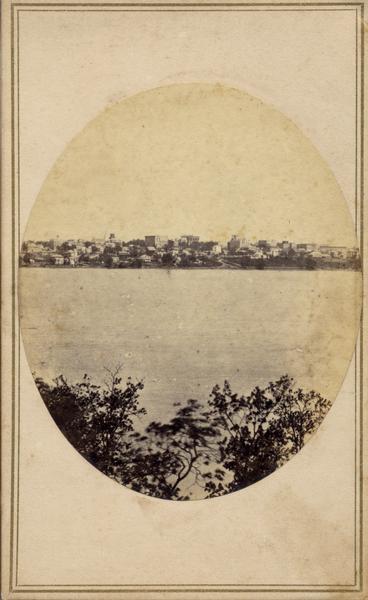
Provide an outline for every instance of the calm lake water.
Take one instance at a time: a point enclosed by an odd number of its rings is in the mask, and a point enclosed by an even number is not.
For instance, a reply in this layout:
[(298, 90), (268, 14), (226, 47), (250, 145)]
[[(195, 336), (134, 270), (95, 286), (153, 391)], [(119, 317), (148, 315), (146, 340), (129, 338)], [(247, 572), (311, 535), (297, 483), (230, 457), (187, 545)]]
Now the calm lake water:
[(174, 402), (192, 397), (205, 400), (214, 385), (228, 379), (235, 391), (247, 393), (256, 385), (263, 385), (285, 373), (294, 377), (300, 386), (313, 388), (333, 398), (340, 386), (353, 350), (359, 305), (356, 300), (360, 283), (360, 274), (352, 272), (307, 271), (174, 270), (42, 269), (22, 268), (20, 275), (20, 308), (23, 339), (31, 370), (49, 380), (62, 373), (71, 381), (79, 381), (86, 372), (98, 383), (104, 379), (104, 366), (111, 367), (123, 363), (123, 377), (144, 378), (145, 386), (141, 399), (148, 410), (150, 418), (163, 418), (171, 416)]

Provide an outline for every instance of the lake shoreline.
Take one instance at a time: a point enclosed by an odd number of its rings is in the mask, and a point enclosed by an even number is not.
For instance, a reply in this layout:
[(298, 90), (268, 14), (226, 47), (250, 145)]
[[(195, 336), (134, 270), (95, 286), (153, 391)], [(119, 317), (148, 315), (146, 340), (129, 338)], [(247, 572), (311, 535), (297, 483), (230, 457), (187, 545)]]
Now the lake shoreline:
[(301, 271), (337, 271), (360, 272), (362, 269), (350, 267), (333, 267), (329, 266), (323, 267), (320, 266), (312, 268), (292, 266), (265, 266), (260, 268), (255, 266), (248, 266), (244, 267), (240, 266), (195, 266), (191, 267), (169, 266), (157, 266), (143, 265), (140, 267), (121, 267), (117, 266), (107, 267), (103, 265), (22, 265), (18, 268), (32, 269), (71, 270), (84, 269), (82, 270), (91, 269), (121, 271), (136, 271), (147, 270), (170, 271), (240, 271)]

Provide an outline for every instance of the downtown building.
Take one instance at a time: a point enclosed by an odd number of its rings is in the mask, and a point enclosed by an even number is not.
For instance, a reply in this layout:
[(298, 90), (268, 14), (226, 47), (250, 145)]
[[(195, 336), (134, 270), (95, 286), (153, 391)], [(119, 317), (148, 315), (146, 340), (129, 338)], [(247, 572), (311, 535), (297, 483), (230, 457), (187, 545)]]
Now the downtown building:
[(147, 235), (149, 236), (145, 236), (145, 245), (148, 247), (152, 247), (158, 249), (163, 248), (168, 242), (168, 236), (152, 235)]

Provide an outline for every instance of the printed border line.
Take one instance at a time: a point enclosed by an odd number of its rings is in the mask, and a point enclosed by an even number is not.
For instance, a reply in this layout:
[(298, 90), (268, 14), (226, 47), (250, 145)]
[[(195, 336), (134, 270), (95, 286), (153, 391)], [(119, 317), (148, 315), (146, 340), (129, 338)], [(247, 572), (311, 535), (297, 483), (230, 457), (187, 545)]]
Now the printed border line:
[(121, 586), (116, 589), (106, 589), (106, 586), (95, 589), (91, 588), (85, 589), (81, 589), (77, 587), (72, 587), (69, 589), (58, 589), (54, 587), (29, 589), (17, 588), (10, 591), (14, 594), (41, 593), (53, 593), (57, 594), (70, 593), (76, 593), (80, 594), (87, 593), (92, 593), (96, 594), (105, 593), (117, 593), (124, 594), (132, 593), (136, 594), (141, 592), (148, 593), (222, 593), (282, 593), (286, 592), (301, 593), (311, 593), (318, 592), (319, 594), (342, 593), (353, 593), (360, 592), (360, 589), (343, 587), (343, 589), (336, 587), (320, 589), (300, 589), (300, 587), (286, 587), (279, 589), (263, 588), (259, 586), (253, 589), (249, 589), (249, 587), (240, 587), (236, 589), (220, 585), (216, 587), (209, 586), (207, 587), (205, 583), (200, 586), (193, 586), (173, 587), (168, 585), (165, 587), (156, 586), (142, 585), (133, 589), (132, 585), (127, 589)]
[[(364, 136), (365, 117), (364, 112), (364, 104), (365, 98), (364, 89), (365, 81), (364, 77), (365, 53), (364, 8), (364, 3), (361, 7), (361, 62), (360, 83), (361, 87), (360, 92), (361, 93), (360, 100), (360, 116), (361, 120), (360, 125), (360, 217), (360, 233), (361, 249), (360, 247), (362, 270), (362, 280), (364, 283), (364, 215), (364, 163), (365, 159)], [(360, 466), (360, 476), (359, 497), (360, 505), (359, 509), (360, 523), (360, 553), (359, 586), (363, 590), (363, 570), (362, 566), (363, 554), (363, 491), (363, 416), (364, 412), (363, 399), (363, 377), (364, 357), (363, 353), (364, 343), (364, 329), (363, 325), (364, 309), (364, 301), (362, 307), (360, 334), (360, 430), (360, 452), (359, 456)]]
[[(17, 97), (18, 103), (17, 101), (18, 113), (18, 124), (19, 122), (19, 24), (18, 13), (17, 15), (17, 44), (18, 52), (17, 56), (18, 60), (17, 62), (18, 70), (18, 92)], [(18, 178), (18, 202), (19, 200), (19, 151), (18, 154), (18, 174), (17, 172)], [(19, 507), (18, 505), (17, 516), (17, 542), (18, 540), (18, 535), (19, 529), (18, 525), (19, 511)], [(18, 457), (18, 492), (19, 492), (19, 455)], [(18, 543), (17, 548), (16, 561), (18, 567)], [(19, 126), (18, 128), (18, 151), (19, 149)], [(18, 240), (19, 238), (19, 218), (18, 220)], [(19, 493), (17, 494), (17, 502), (19, 505)], [(20, 379), (20, 374), (18, 368), (18, 379)], [(362, 11), (363, 13), (364, 8), (361, 4)], [(18, 422), (20, 416), (18, 410)], [(18, 444), (18, 455), (19, 453), (19, 442)], [(18, 12), (27, 12), (25, 11), (15, 11)], [(18, 345), (20, 349), (20, 344), (18, 344)], [(326, 587), (325, 585), (320, 587)], [(31, 591), (36, 591), (35, 589)], [(70, 589), (66, 591), (71, 591)], [(338, 10), (340, 9), (335, 9)], [(14, 265), (15, 267), (15, 262)], [(18, 338), (19, 340), (19, 335)], [(318, 586), (313, 586), (316, 587)], [(108, 590), (111, 591), (113, 590)]]
[[(17, 499), (16, 548), (16, 563), (15, 567), (16, 585), (18, 578), (18, 568), (19, 558), (18, 554), (19, 544), (19, 517), (20, 511), (19, 507), (20, 491), (20, 415), (21, 411), (20, 404), (20, 326), (19, 303), (17, 303), (18, 313), (18, 321), (17, 325), (18, 343), (17, 371), (18, 379), (18, 421), (17, 425), (18, 439), (17, 472)], [(17, 198), (18, 202), (17, 217), (17, 247), (19, 250), (20, 238), (20, 87), (19, 83), (20, 67), (20, 57), (19, 46), (20, 42), (19, 27), (19, 18), (17, 13)], [(16, 272), (17, 274), (18, 272), (19, 259), (17, 253), (15, 258)]]
[[(355, 400), (354, 413), (354, 420), (355, 428), (354, 432), (355, 438), (354, 467), (354, 508), (354, 546), (355, 584), (361, 587), (360, 582), (361, 561), (359, 556), (359, 570), (357, 567), (358, 557), (358, 553), (360, 549), (360, 537), (358, 538), (357, 496), (360, 490), (357, 479), (357, 469), (359, 465), (359, 457), (357, 440), (358, 438), (358, 428), (357, 424), (358, 414), (358, 404), (357, 399), (358, 387), (357, 383), (358, 377), (358, 363), (361, 353), (356, 344), (354, 356), (354, 396)], [(355, 219), (355, 233), (360, 242), (360, 253), (362, 248), (362, 241), (359, 236), (358, 207), (359, 185), (358, 187), (359, 169), (358, 153), (359, 149), (359, 138), (358, 134), (359, 128), (359, 97), (358, 93), (359, 89), (359, 71), (358, 67), (359, 51), (359, 29), (358, 8), (356, 14), (356, 26), (355, 33), (356, 37), (355, 52), (356, 69), (355, 76), (355, 90), (356, 94), (355, 111), (355, 211), (354, 215)], [(359, 411), (360, 419), (362, 418), (361, 411)], [(359, 523), (360, 527), (362, 522), (360, 519)], [(359, 527), (359, 537), (361, 528)], [(362, 203), (362, 195), (360, 198)], [(360, 518), (360, 510), (359, 512), (359, 520)]]
[[(324, 591), (329, 592), (331, 591), (330, 587), (336, 588), (336, 591), (341, 591), (340, 587), (347, 591), (359, 591), (354, 584), (350, 585), (342, 584), (329, 586), (325, 584), (297, 584), (289, 584), (291, 588), (295, 589), (312, 587), (317, 589), (315, 591)], [(285, 584), (234, 584), (226, 583), (222, 584), (224, 588), (238, 588), (242, 590), (246, 587), (253, 588), (262, 588), (262, 592), (266, 588), (281, 588), (285, 587)], [(126, 584), (123, 586), (120, 584), (88, 584), (91, 589), (95, 588), (99, 590), (107, 588), (119, 588), (124, 587), (129, 588), (133, 592), (135, 588), (135, 584)], [(167, 588), (179, 588), (183, 587), (192, 588), (217, 588), (217, 584), (167, 584)], [(21, 591), (30, 592), (37, 591), (38, 588), (50, 588), (50, 584), (39, 585), (35, 584), (21, 584), (15, 591)], [(73, 588), (77, 590), (85, 585), (83, 584), (60, 584), (60, 587), (67, 588)], [(140, 588), (162, 588), (163, 584), (140, 584)], [(301, 589), (298, 591), (307, 591), (309, 590)], [(122, 590), (114, 590), (118, 591)]]
[(11, 366), (12, 370), (11, 385), (12, 404), (11, 445), (11, 479), (10, 502), (11, 517), (10, 532), (10, 567), (9, 572), (10, 582), (10, 589), (12, 589), (13, 575), (13, 557), (14, 549), (13, 545), (14, 501), (14, 474), (15, 452), (15, 384), (14, 380), (15, 372), (15, 284), (14, 280), (15, 274), (15, 266), (14, 262), (15, 250), (14, 236), (15, 224), (15, 155), (14, 132), (14, 91), (15, 79), (14, 70), (15, 66), (14, 61), (14, 12), (12, 8), (11, 15), (11, 104), (11, 168), (12, 178), (11, 187), (12, 231), (12, 275), (11, 279), (12, 299), (12, 316), (11, 320), (12, 338), (12, 355)]
[[(131, 592), (136, 593), (140, 591), (151, 592), (258, 592), (306, 592), (361, 591), (362, 579), (361, 559), (363, 550), (362, 511), (362, 485), (363, 481), (362, 440), (363, 426), (360, 418), (360, 512), (360, 558), (359, 571), (354, 567), (359, 578), (359, 588), (344, 585), (340, 586), (316, 585), (302, 584), (298, 586), (283, 584), (253, 584), (238, 585), (226, 584), (218, 586), (211, 584), (189, 585), (142, 585), (138, 588), (131, 585), (89, 585), (87, 590), (84, 585), (66, 585), (60, 586), (67, 589), (60, 589), (50, 586), (25, 586), (13, 588), (14, 563), (15, 493), (15, 419), (16, 408), (15, 397), (15, 348), (16, 282), (17, 264), (15, 215), (16, 211), (15, 190), (17, 181), (18, 211), (18, 243), (20, 239), (20, 221), (19, 217), (20, 185), (19, 88), (19, 12), (32, 12), (25, 10), (15, 10), (19, 7), (40, 7), (79, 6), (128, 7), (157, 8), (173, 7), (194, 8), (211, 7), (215, 10), (220, 7), (253, 7), (254, 12), (259, 7), (300, 7), (316, 7), (309, 10), (318, 10), (322, 6), (327, 6), (336, 11), (350, 9), (332, 8), (334, 6), (355, 6), (357, 16), (356, 37), (356, 190), (355, 213), (357, 218), (358, 160), (358, 38), (358, 6), (361, 11), (361, 81), (360, 174), (360, 237), (361, 257), (363, 262), (363, 240), (364, 232), (363, 219), (364, 159), (363, 144), (364, 120), (364, 3), (343, 2), (325, 3), (306, 2), (298, 3), (279, 2), (281, 3), (205, 3), (198, 4), (168, 3), (46, 3), (14, 3), (11, 7), (11, 78), (12, 96), (11, 100), (12, 112), (11, 124), (12, 128), (12, 262), (13, 269), (12, 278), (12, 448), (11, 456), (12, 460), (11, 503), (12, 511), (10, 545), (11, 549), (10, 588), (13, 593), (33, 593), (38, 592), (71, 593), (105, 592), (118, 593)], [(18, 320), (18, 439), (17, 468), (16, 537), (15, 552), (16, 556), (15, 581), (17, 586), (19, 535), (19, 479), (20, 437), (19, 433), (20, 419), (19, 403), (20, 399), (20, 333)], [(363, 369), (363, 328), (361, 324), (360, 361), (360, 417), (362, 416)], [(15, 74), (14, 13), (16, 13), (17, 33), (17, 78)], [(17, 136), (15, 136), (15, 78), (17, 82)], [(15, 158), (15, 139), (17, 143), (17, 162)], [(357, 536), (355, 536), (355, 559), (357, 546)], [(33, 12), (42, 12), (36, 8)], [(206, 12), (200, 10), (191, 12)], [(120, 589), (105, 589), (112, 587)], [(24, 589), (30, 587), (34, 589)]]
[(119, 2), (113, 3), (98, 3), (100, 2), (90, 3), (77, 2), (75, 3), (15, 3), (11, 5), (15, 8), (20, 7), (38, 7), (42, 8), (46, 6), (53, 7), (71, 7), (84, 6), (93, 7), (97, 6), (112, 7), (151, 7), (155, 8), (162, 7), (176, 7), (191, 8), (212, 7), (210, 8), (223, 7), (227, 8), (236, 7), (267, 7), (271, 8), (275, 6), (287, 7), (292, 6), (297, 8), (307, 6), (313, 7), (316, 9), (320, 7), (348, 6), (351, 7), (364, 7), (364, 4), (360, 2), (323, 2), (319, 3), (313, 2), (295, 2), (251, 3), (244, 2), (244, 3), (174, 3), (123, 3)]
[[(18, 52), (17, 56), (18, 60), (18, 84), (19, 82), (19, 20), (17, 17), (17, 44)], [(19, 455), (18, 458), (18, 485), (17, 502), (19, 505)], [(18, 525), (19, 511), (19, 507), (18, 505), (17, 516), (17, 542), (18, 540), (18, 535), (19, 529)], [(18, 89), (18, 93), (17, 97), (18, 103), (17, 102), (18, 110), (18, 124), (19, 122), (19, 86)], [(19, 191), (19, 151), (18, 153), (18, 193)], [(19, 126), (18, 128), (18, 150), (19, 148)], [(19, 238), (19, 218), (18, 220), (18, 240)], [(19, 375), (19, 368), (18, 371), (18, 379), (20, 379)], [(17, 553), (17, 564), (18, 562), (18, 551)], [(18, 421), (19, 419), (19, 410), (18, 412)], [(18, 454), (19, 452), (19, 443), (18, 445)], [(18, 543), (17, 545), (17, 552), (18, 550)], [(20, 12), (22, 12), (18, 10), (17, 13)], [(362, 5), (360, 5), (363, 9)], [(22, 11), (25, 12), (27, 11)], [(325, 587), (327, 586), (322, 586)]]
[[(168, 13), (177, 13), (190, 12), (183, 8), (179, 8), (169, 9), (171, 8), (157, 9), (146, 8), (136, 9), (130, 8), (124, 9), (120, 8), (112, 9), (95, 8), (75, 9), (43, 9), (36, 9), (38, 8), (30, 10), (24, 9), (19, 9), (18, 13), (22, 12), (25, 13), (34, 12), (45, 13), (49, 12), (58, 13), (64, 13), (68, 12), (79, 13), (97, 13), (101, 12), (120, 13), (122, 12), (131, 13), (163, 12)], [(232, 9), (228, 8), (223, 8), (204, 9), (200, 8), (196, 9), (192, 9), (192, 13), (223, 12), (229, 13), (236, 12), (319, 12), (355, 12), (355, 9), (341, 8), (322, 8), (317, 9), (313, 8), (276, 8), (272, 9), (262, 8), (257, 9), (245, 8), (236, 8)]]

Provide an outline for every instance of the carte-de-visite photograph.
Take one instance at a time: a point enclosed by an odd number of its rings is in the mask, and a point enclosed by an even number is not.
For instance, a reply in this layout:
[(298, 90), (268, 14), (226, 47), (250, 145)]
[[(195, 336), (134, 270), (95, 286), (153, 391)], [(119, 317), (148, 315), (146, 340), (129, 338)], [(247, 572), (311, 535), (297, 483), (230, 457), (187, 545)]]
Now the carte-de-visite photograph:
[(105, 476), (140, 494), (171, 501), (208, 500), (242, 490), (271, 475), (299, 453), (317, 431), (336, 399), (353, 355), (360, 321), (362, 291), (361, 258), (351, 213), (333, 173), (314, 145), (288, 117), (247, 92), (227, 85), (195, 82), (151, 88), (108, 106), (70, 141), (48, 174), (34, 203), (21, 243), (19, 278), (19, 306), (22, 340), (38, 392), (55, 424), (83, 459)]

